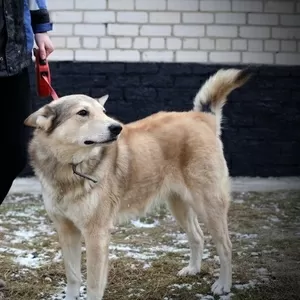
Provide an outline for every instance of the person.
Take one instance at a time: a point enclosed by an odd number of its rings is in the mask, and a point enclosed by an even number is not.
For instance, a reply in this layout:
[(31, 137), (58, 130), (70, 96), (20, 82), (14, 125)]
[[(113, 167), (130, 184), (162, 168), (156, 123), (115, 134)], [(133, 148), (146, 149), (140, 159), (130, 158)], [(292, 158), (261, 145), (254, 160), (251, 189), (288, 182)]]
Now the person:
[(1, 108), (4, 113), (0, 119), (2, 163), (1, 161), (3, 174), (0, 186), (0, 204), (2, 203), (10, 189), (14, 180), (25, 167), (27, 160), (27, 147), (30, 131), (24, 126), (23, 122), (31, 112), (32, 105), (30, 89), (29, 72), (28, 68), (32, 61), (32, 52), (35, 38), (36, 45), (39, 49), (41, 58), (44, 59), (53, 51), (54, 47), (47, 32), (53, 29), (51, 23), (45, 0), (16, 0), (12, 1), (8, 0), (0, 0), (0, 74)]
[[(32, 62), (32, 52), (35, 40), (37, 48), (39, 48), (41, 58), (45, 59), (53, 52), (54, 48), (50, 38), (47, 32), (52, 30), (52, 25), (47, 8), (46, 0), (0, 0), (0, 76), (1, 110), (3, 113), (0, 119), (1, 155), (1, 169), (2, 173), (0, 187), (0, 206), (6, 197), (15, 179), (25, 167), (27, 162), (27, 147), (30, 136), (30, 130), (24, 126), (23, 122), (31, 112), (32, 106), (29, 76), (29, 67)], [(0, 286), (4, 284), (0, 279)]]

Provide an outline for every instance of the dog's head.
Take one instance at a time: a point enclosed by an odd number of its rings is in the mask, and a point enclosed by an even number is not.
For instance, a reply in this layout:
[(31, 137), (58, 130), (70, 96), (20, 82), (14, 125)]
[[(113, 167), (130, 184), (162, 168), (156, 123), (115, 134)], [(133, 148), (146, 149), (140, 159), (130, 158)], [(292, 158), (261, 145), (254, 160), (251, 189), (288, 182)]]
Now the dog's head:
[(104, 107), (105, 103), (108, 98), (108, 95), (104, 96), (97, 100), (84, 95), (70, 95), (51, 102), (30, 115), (24, 122), (25, 125), (35, 128), (41, 132), (45, 133), (47, 137), (57, 144), (74, 146), (76, 148), (89, 147), (103, 145), (113, 142), (117, 139), (122, 130), (122, 124), (106, 115)]

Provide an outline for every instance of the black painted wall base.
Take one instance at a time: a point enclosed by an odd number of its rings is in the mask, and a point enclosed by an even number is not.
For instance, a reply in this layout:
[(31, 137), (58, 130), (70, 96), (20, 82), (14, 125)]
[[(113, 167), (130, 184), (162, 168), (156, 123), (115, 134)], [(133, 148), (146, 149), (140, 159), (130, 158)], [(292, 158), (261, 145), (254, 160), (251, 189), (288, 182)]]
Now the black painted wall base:
[[(300, 176), (300, 66), (294, 67), (262, 66), (264, 67), (253, 67), (254, 76), (246, 85), (237, 90), (233, 91), (227, 104), (224, 108), (223, 138), (225, 154), (229, 167), (231, 176)], [(129, 122), (149, 115), (160, 110), (187, 110), (192, 108), (192, 101), (201, 84), (212, 74), (222, 67), (233, 67), (242, 68), (242, 66), (224, 65), (211, 65), (188, 63), (148, 63), (60, 62), (51, 62), (52, 85), (60, 96), (76, 93), (83, 93), (97, 98), (107, 93), (111, 96), (107, 104), (107, 112), (124, 122)], [(32, 70), (33, 95), (37, 108), (51, 100), (49, 99), (38, 99), (35, 92), (34, 74)], [(21, 176), (32, 175), (31, 169), (27, 167)]]

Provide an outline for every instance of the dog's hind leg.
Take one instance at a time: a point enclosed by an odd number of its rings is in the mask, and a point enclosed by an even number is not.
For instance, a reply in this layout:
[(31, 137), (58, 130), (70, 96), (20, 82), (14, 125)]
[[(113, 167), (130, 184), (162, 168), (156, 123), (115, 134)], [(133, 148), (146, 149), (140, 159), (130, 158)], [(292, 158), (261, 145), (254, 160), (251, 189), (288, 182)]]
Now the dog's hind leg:
[(212, 286), (212, 293), (219, 295), (229, 293), (231, 288), (232, 282), (232, 245), (229, 236), (227, 225), (227, 218), (223, 215), (220, 220), (211, 222), (216, 224), (209, 224), (209, 230), (216, 244), (217, 252), (219, 256), (220, 260), (220, 274), (219, 278)]
[(198, 221), (197, 216), (191, 207), (186, 203), (182, 200), (180, 196), (176, 194), (172, 194), (170, 198), (169, 196), (168, 203), (169, 207), (173, 215), (176, 219), (178, 223), (186, 233), (187, 235), (190, 248), (190, 257), (189, 264), (177, 273), (179, 276), (194, 275), (200, 272), (201, 268), (201, 264), (203, 252), (204, 242), (204, 235), (201, 229)]
[(65, 268), (67, 280), (66, 296), (65, 300), (75, 300), (79, 299), (81, 280), (81, 234), (79, 230), (74, 226), (72, 222), (66, 219), (60, 219), (58, 220), (54, 220), (54, 224), (58, 233), (60, 244), (62, 248), (62, 252)]
[[(227, 216), (230, 200), (229, 192), (220, 190), (218, 193), (208, 193), (203, 200), (205, 201), (204, 205), (197, 205), (197, 202), (195, 201), (193, 207), (202, 218), (209, 231), (216, 246), (220, 261), (220, 274), (219, 278), (212, 286), (212, 292), (219, 295), (229, 293), (232, 285), (232, 246), (228, 231)], [(195, 200), (198, 198), (194, 197)]]

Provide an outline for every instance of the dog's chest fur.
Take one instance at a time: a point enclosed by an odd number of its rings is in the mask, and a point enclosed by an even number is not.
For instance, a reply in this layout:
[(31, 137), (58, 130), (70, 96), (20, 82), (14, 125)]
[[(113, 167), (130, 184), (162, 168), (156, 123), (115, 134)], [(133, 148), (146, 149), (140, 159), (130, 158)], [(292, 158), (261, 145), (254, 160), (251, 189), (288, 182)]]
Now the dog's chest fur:
[[(43, 192), (44, 199), (47, 211), (52, 211), (52, 213), (63, 214), (67, 214), (68, 208), (72, 206), (72, 211), (76, 206), (81, 207), (83, 202), (85, 207), (90, 205), (94, 201), (89, 200), (94, 197), (96, 184), (73, 173), (72, 164), (62, 164), (51, 154), (49, 150), (44, 147), (35, 138), (29, 148), (29, 151), (31, 164), (35, 172), (41, 183)], [(77, 166), (76, 170), (84, 174), (91, 174), (92, 177), (99, 181), (103, 181), (103, 176), (99, 169), (101, 162), (101, 153), (99, 156), (83, 162)], [(97, 196), (101, 196), (101, 184), (97, 184)]]

